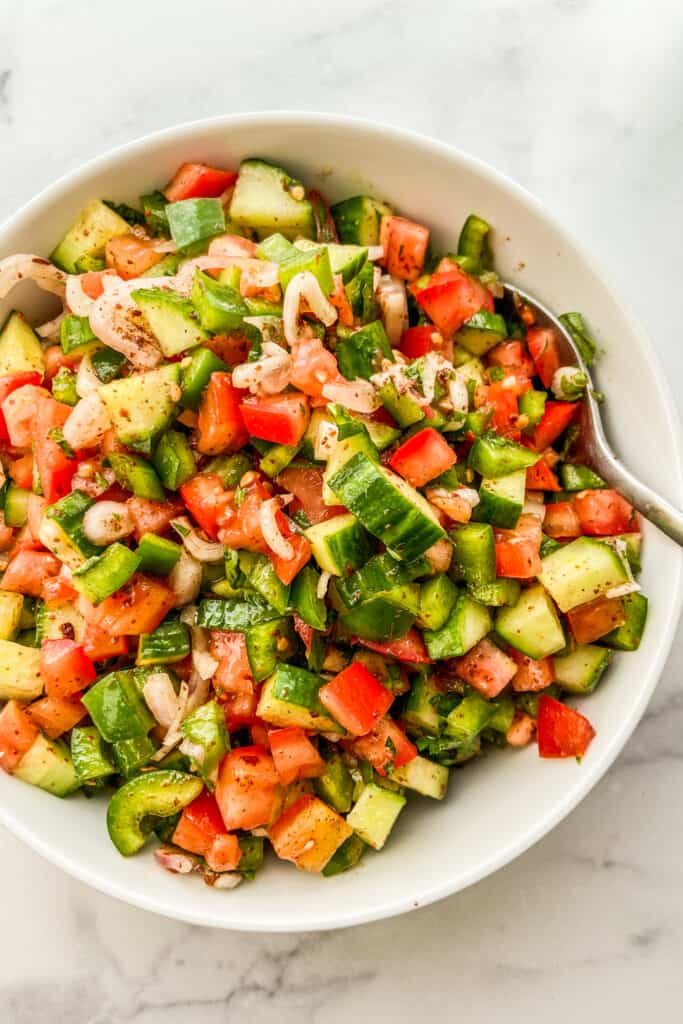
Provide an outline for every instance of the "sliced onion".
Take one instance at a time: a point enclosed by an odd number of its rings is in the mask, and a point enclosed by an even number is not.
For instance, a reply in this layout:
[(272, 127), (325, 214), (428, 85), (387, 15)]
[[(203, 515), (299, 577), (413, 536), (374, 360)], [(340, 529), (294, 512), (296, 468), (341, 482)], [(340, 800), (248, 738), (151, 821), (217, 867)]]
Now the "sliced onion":
[(446, 538), (442, 538), (425, 551), (425, 557), (428, 561), (433, 571), (437, 573), (447, 572), (451, 563), (453, 552), (453, 547), (450, 541)]
[(458, 496), (467, 502), (470, 506), (472, 508), (476, 507), (480, 502), (480, 498), (478, 493), (474, 488), (459, 487), (456, 492)]
[(209, 695), (209, 680), (203, 678), (193, 669), (189, 679), (186, 712), (188, 715), (198, 707), (206, 703)]
[(171, 525), (182, 538), (184, 546), (192, 557), (201, 562), (209, 563), (222, 561), (224, 557), (224, 549), (222, 544), (205, 540), (199, 534), (187, 517), (179, 517), (171, 521)]
[(321, 419), (319, 423), (314, 442), (314, 459), (318, 461), (327, 461), (337, 445), (338, 441), (338, 429), (336, 425), (325, 419)]
[(92, 363), (90, 355), (86, 354), (82, 359), (79, 365), (76, 378), (76, 392), (80, 398), (85, 398), (94, 392), (98, 392), (102, 382), (99, 380)]
[(301, 300), (305, 301), (307, 309), (311, 313), (326, 326), (333, 324), (337, 318), (337, 311), (327, 299), (323, 293), (317, 278), (309, 270), (294, 275), (286, 286), (283, 308), (283, 316), (285, 337), (290, 346), (296, 341), (304, 336), (299, 323)]
[(59, 334), (62, 322), (67, 314), (64, 309), (61, 313), (51, 320), (46, 322), (35, 328), (35, 332), (43, 339), (55, 339)]
[(165, 672), (155, 672), (148, 675), (143, 687), (143, 696), (148, 707), (158, 724), (168, 730), (176, 717), (178, 709), (178, 699), (169, 675)]
[(632, 593), (639, 592), (641, 588), (640, 584), (634, 580), (631, 581), (612, 588), (606, 592), (605, 596), (608, 598), (620, 598), (628, 595)]
[(238, 872), (224, 872), (217, 875), (215, 879), (212, 883), (213, 888), (224, 890), (232, 890), (239, 886), (243, 881), (243, 876)]
[(82, 286), (82, 275), (75, 275), (71, 274), (67, 276), (66, 287), (66, 303), (69, 309), (74, 315), (88, 317), (95, 300), (85, 293)]
[(63, 301), (65, 297), (67, 276), (47, 259), (31, 254), (15, 254), (0, 261), (0, 299), (5, 298), (13, 288), (23, 280), (31, 280), (40, 288), (57, 296)]
[(135, 524), (127, 504), (123, 502), (109, 501), (100, 501), (90, 506), (86, 511), (83, 518), (83, 529), (86, 536), (93, 544), (105, 546), (130, 535), (135, 530)]
[(381, 404), (372, 383), (359, 378), (352, 382), (337, 382), (325, 384), (322, 389), (323, 395), (328, 401), (342, 404), (349, 410), (368, 414), (374, 412)]
[(193, 602), (199, 593), (202, 579), (202, 564), (192, 556), (183, 548), (180, 556), (168, 578), (169, 585), (175, 595), (175, 606), (180, 607)]
[(276, 394), (284, 390), (290, 384), (292, 371), (292, 359), (289, 353), (273, 342), (268, 341), (263, 343), (262, 350), (263, 354), (258, 360), (251, 362), (246, 362), (235, 367), (232, 374), (232, 379), (235, 387), (249, 390), (255, 394)]
[(318, 581), (316, 589), (316, 597), (320, 600), (324, 600), (326, 596), (330, 581), (332, 577), (331, 573), (327, 571), (323, 571)]
[(217, 255), (221, 256), (234, 257), (253, 258), (256, 254), (258, 248), (257, 244), (250, 240), (240, 236), (232, 234), (226, 234), (217, 237), (212, 240), (208, 249), (208, 254), (212, 257)]
[(469, 406), (469, 393), (465, 382), (461, 377), (457, 375), (451, 376), (448, 382), (448, 391), (450, 401), (455, 412), (467, 413)]
[[(105, 290), (93, 304), (90, 314), (90, 325), (95, 335), (105, 344), (124, 355), (136, 368), (148, 369), (157, 365), (162, 360), (162, 354), (155, 337), (150, 330), (141, 311), (131, 296), (132, 291), (140, 287), (149, 286), (150, 279), (140, 278), (121, 282)], [(160, 287), (162, 282), (168, 287), (175, 278), (164, 277), (155, 279), (155, 287)]]
[(269, 548), (279, 557), (286, 561), (291, 560), (294, 556), (294, 547), (281, 533), (277, 520), (277, 514), (282, 504), (280, 497), (265, 500), (259, 509), (260, 524), (264, 539)]
[(91, 448), (100, 443), (111, 426), (111, 419), (107, 408), (98, 392), (92, 392), (78, 402), (69, 415), (64, 425), (63, 430), (64, 439), (76, 450)]
[(154, 852), (155, 859), (160, 866), (171, 872), (181, 874), (190, 874), (199, 868), (200, 864), (199, 858), (194, 855), (185, 852), (175, 847), (164, 845), (157, 848)]
[[(404, 282), (389, 275), (384, 275), (380, 278), (377, 290), (377, 297), (381, 310), (386, 332), (392, 347), (398, 344), (404, 331), (408, 326), (408, 314), (407, 295)], [(377, 247), (383, 252), (382, 247)]]
[(384, 247), (380, 245), (375, 246), (368, 246), (367, 251), (367, 260), (370, 262), (374, 262), (379, 260), (383, 258), (384, 254)]
[(202, 766), (206, 755), (205, 748), (198, 744), (192, 742), (186, 738), (180, 743), (179, 750), (180, 752), (195, 762), (198, 766)]
[(156, 762), (161, 760), (182, 741), (183, 737), (180, 728), (184, 717), (189, 713), (188, 706), (189, 689), (187, 682), (182, 680), (176, 700), (176, 709), (161, 747), (152, 755), (151, 760)]

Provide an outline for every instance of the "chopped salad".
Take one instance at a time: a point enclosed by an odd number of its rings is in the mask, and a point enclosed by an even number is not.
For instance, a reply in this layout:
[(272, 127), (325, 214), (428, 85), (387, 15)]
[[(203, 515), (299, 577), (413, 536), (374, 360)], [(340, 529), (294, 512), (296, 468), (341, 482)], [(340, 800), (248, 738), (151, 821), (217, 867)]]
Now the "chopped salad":
[[(19, 310), (10, 313), (0, 333), (0, 703), (0, 766), (11, 775), (61, 798), (78, 791), (106, 800), (109, 836), (126, 857), (157, 839), (156, 858), (169, 871), (201, 874), (208, 884), (227, 889), (259, 870), (266, 846), (301, 869), (331, 876), (355, 866), (367, 848), (382, 849), (410, 797), (444, 800), (452, 773), (496, 748), (535, 745), (541, 758), (583, 758), (595, 733), (592, 726), (567, 700), (594, 691), (615, 652), (636, 650), (644, 630), (648, 602), (636, 582), (642, 538), (633, 508), (588, 465), (578, 417), (587, 375), (562, 363), (554, 330), (535, 323), (533, 310), (507, 296), (490, 264), (490, 225), (470, 214), (453, 252), (435, 252), (428, 228), (369, 195), (330, 204), (280, 167), (249, 158), (235, 172), (187, 162), (164, 189), (142, 196), (137, 206), (90, 200), (49, 257), (21, 254), (0, 260), (0, 299), (26, 278), (61, 301), (57, 317), (33, 328)], [(580, 314), (562, 318), (590, 364), (596, 347)]]

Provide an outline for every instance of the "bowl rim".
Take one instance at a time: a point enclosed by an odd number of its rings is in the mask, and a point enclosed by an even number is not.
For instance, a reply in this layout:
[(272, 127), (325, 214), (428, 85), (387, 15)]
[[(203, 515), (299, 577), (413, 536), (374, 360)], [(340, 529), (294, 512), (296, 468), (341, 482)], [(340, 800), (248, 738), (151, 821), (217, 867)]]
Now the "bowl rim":
[[(0, 224), (0, 249), (4, 234), (15, 228), (44, 203), (57, 201), (92, 173), (105, 168), (111, 161), (139, 155), (151, 145), (184, 138), (222, 125), (227, 129), (259, 124), (325, 127), (340, 126), (379, 137), (383, 135), (458, 162), (472, 170), (540, 216), (571, 246), (581, 261), (591, 270), (610, 299), (618, 304), (650, 365), (673, 442), (675, 458), (668, 497), (673, 501), (683, 501), (683, 447), (680, 419), (667, 380), (648, 335), (628, 305), (621, 300), (609, 277), (572, 231), (527, 189), (502, 172), (453, 145), (384, 121), (315, 111), (265, 110), (246, 113), (216, 115), (177, 124), (146, 134), (96, 155), (49, 183)], [(388, 899), (371, 907), (329, 912), (306, 926), (306, 932), (352, 926), (395, 916), (430, 904), (475, 884), (524, 853), (563, 820), (604, 776), (636, 728), (655, 689), (672, 646), (683, 603), (683, 552), (678, 551), (675, 593), (669, 595), (668, 615), (660, 643), (638, 701), (594, 766), (586, 764), (577, 782), (568, 788), (565, 796), (530, 829), (463, 874), (425, 886), (419, 893)], [(148, 894), (132, 895), (126, 888), (71, 857), (53, 849), (50, 842), (0, 804), (0, 823), (44, 858), (78, 880), (129, 905), (191, 924), (253, 932), (297, 932), (296, 922), (275, 922), (227, 914), (224, 921), (211, 920), (191, 906), (176, 908)]]

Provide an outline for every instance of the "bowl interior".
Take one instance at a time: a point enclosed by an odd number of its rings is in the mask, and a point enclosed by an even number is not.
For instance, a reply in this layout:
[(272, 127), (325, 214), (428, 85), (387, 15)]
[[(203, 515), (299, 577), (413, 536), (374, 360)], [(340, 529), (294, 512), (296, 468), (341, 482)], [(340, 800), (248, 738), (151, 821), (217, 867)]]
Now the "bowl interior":
[[(417, 797), (410, 801), (381, 857), (369, 852), (358, 869), (330, 880), (298, 873), (290, 867), (270, 861), (255, 884), (245, 884), (229, 894), (212, 891), (197, 880), (172, 876), (157, 868), (149, 852), (128, 862), (117, 854), (106, 835), (104, 802), (75, 798), (63, 802), (0, 773), (0, 819), (45, 856), (101, 890), (157, 912), (203, 924), (257, 930), (300, 930), (341, 926), (408, 910), (471, 884), (518, 854), (559, 821), (606, 770), (642, 714), (671, 642), (680, 604), (681, 558), (672, 544), (646, 525), (642, 583), (651, 600), (650, 621), (639, 652), (617, 657), (603, 686), (585, 705), (598, 734), (583, 764), (540, 762), (534, 749), (496, 754), (453, 774), (447, 801), (439, 805)], [(332, 117), (264, 114), (199, 123), (159, 134), (99, 159), (45, 191), (0, 231), (0, 256), (21, 251), (47, 254), (84, 204), (95, 196), (129, 202), (168, 179), (178, 163), (188, 159), (236, 167), (241, 157), (258, 155), (281, 163), (334, 200), (365, 191), (390, 201), (400, 212), (430, 224), (437, 249), (454, 248), (464, 217), (474, 209), (494, 225), (493, 248), (499, 273), (534, 294), (557, 313), (576, 308), (584, 313), (603, 349), (596, 379), (607, 394), (608, 435), (631, 469), (675, 501), (681, 499), (678, 429), (666, 388), (642, 333), (577, 246), (525, 192), (484, 166), (438, 144), (391, 129)], [(13, 303), (35, 319), (46, 314), (45, 300), (28, 284), (10, 297)], [(0, 306), (0, 323), (10, 306), (6, 299)]]

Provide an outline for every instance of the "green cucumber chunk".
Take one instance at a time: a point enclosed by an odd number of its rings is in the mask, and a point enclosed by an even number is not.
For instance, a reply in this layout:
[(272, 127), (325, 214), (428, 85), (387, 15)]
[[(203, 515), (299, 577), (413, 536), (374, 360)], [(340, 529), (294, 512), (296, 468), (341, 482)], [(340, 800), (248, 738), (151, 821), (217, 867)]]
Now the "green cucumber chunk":
[(121, 443), (128, 447), (147, 453), (151, 452), (155, 438), (168, 427), (173, 419), (180, 394), (180, 367), (176, 362), (123, 379), (111, 381), (100, 388), (99, 393), (111, 416), (115, 433)]
[(314, 788), (317, 795), (341, 814), (349, 813), (352, 805), (354, 788), (354, 781), (351, 774), (342, 757), (335, 753), (326, 760), (326, 765), (324, 774), (314, 779)]
[(168, 359), (197, 346), (208, 337), (207, 333), (199, 324), (195, 308), (190, 300), (173, 291), (152, 287), (134, 290), (130, 295), (140, 308), (163, 353)]
[(294, 179), (282, 168), (258, 159), (250, 159), (242, 161), (230, 204), (230, 219), (240, 227), (253, 229), (261, 239), (277, 231), (289, 240), (301, 236), (312, 238), (315, 234), (315, 225), (311, 204), (306, 197), (302, 184)]
[(502, 477), (533, 465), (541, 459), (541, 454), (532, 451), (517, 443), (492, 432), (487, 432), (476, 440), (470, 451), (468, 465), (485, 477)]
[(449, 536), (453, 544), (453, 554), (450, 572), (455, 579), (462, 580), (470, 586), (479, 586), (493, 583), (496, 577), (496, 556), (493, 530), (490, 524), (482, 523), (467, 523), (452, 531)]
[(182, 660), (190, 654), (191, 647), (189, 627), (184, 623), (178, 620), (169, 620), (161, 623), (153, 633), (141, 634), (139, 638), (136, 662), (138, 666), (154, 665), (177, 662)]
[(225, 216), (219, 198), (191, 198), (167, 204), (165, 211), (171, 235), (179, 251), (206, 241), (215, 236), (226, 232)]
[(604, 541), (586, 537), (581, 537), (544, 557), (538, 578), (563, 612), (594, 599), (632, 581), (629, 565), (614, 547)]
[(612, 651), (597, 645), (589, 644), (578, 646), (567, 654), (563, 655), (556, 655), (553, 659), (556, 681), (561, 690), (578, 695), (591, 693), (596, 687), (612, 656)]
[(118, 452), (111, 452), (107, 457), (109, 464), (113, 470), (118, 483), (123, 487), (139, 497), (154, 501), (165, 501), (166, 495), (161, 482), (153, 466), (142, 457)]
[(364, 787), (355, 805), (346, 820), (360, 838), (375, 850), (379, 850), (383, 848), (396, 821), (406, 802), (406, 798), (402, 795), (371, 782)]
[(352, 834), (339, 846), (331, 858), (327, 863), (322, 872), (323, 877), (332, 877), (356, 866), (360, 859), (366, 847), (362, 839), (357, 834)]
[(394, 361), (393, 353), (381, 319), (377, 320), (355, 331), (346, 338), (338, 342), (335, 352), (341, 372), (345, 378), (352, 381), (358, 378), (368, 379), (381, 370), (383, 360)]
[(544, 587), (539, 584), (522, 590), (518, 601), (514, 606), (500, 608), (496, 614), (495, 630), (502, 639), (529, 657), (536, 659), (542, 659), (563, 649), (566, 643), (563, 628), (552, 601)]
[(217, 281), (207, 274), (196, 270), (191, 295), (192, 302), (201, 326), (207, 332), (229, 334), (238, 330), (243, 326), (244, 317), (251, 315), (249, 308), (238, 291)]
[(495, 526), (506, 529), (515, 529), (524, 506), (526, 485), (526, 469), (522, 469), (498, 478), (484, 478), (481, 482), (479, 490), (480, 501), (475, 510), (476, 518)]
[(601, 638), (602, 643), (619, 650), (632, 651), (637, 650), (640, 644), (646, 623), (648, 608), (648, 600), (646, 596), (638, 591), (624, 596), (621, 600), (626, 622)]
[(79, 788), (80, 782), (75, 770), (68, 748), (62, 740), (50, 740), (42, 734), (39, 734), (13, 770), (13, 776), (59, 797), (65, 797)]
[(221, 761), (230, 748), (230, 743), (225, 721), (225, 711), (215, 700), (210, 700), (191, 713), (182, 723), (181, 730), (184, 736), (194, 745), (202, 748), (203, 756), (197, 768), (205, 778), (212, 778), (217, 770)]
[(183, 547), (177, 543), (150, 533), (146, 533), (140, 539), (137, 552), (140, 559), (139, 570), (144, 573), (150, 573), (161, 576), (167, 576), (171, 571), (180, 557)]
[(155, 720), (147, 708), (132, 669), (108, 673), (102, 677), (88, 689), (82, 700), (99, 732), (106, 741), (111, 743), (121, 740), (145, 737), (155, 724)]
[(447, 620), (439, 630), (424, 630), (424, 638), (430, 658), (437, 659), (459, 657), (465, 654), (490, 632), (492, 625), (491, 616), (487, 608), (465, 594), (460, 594)]
[(120, 589), (140, 567), (140, 556), (122, 543), (114, 543), (104, 550), (104, 554), (90, 558), (73, 572), (73, 584), (91, 603), (97, 605)]
[(308, 564), (302, 568), (293, 581), (291, 593), (291, 604), (303, 621), (314, 629), (324, 631), (327, 623), (327, 608), (324, 598), (318, 597), (317, 590), (320, 579), (320, 574), (312, 565)]
[(379, 244), (381, 217), (392, 212), (390, 207), (368, 196), (358, 195), (332, 205), (331, 212), (334, 219), (340, 241), (344, 244), (364, 246), (374, 246)]
[(45, 365), (43, 351), (40, 340), (21, 313), (14, 311), (9, 315), (0, 332), (0, 376), (26, 372), (37, 372), (44, 375)]
[(104, 260), (106, 243), (113, 237), (130, 233), (130, 226), (126, 221), (102, 201), (93, 200), (82, 210), (77, 219), (50, 255), (51, 261), (64, 270), (70, 273), (77, 273), (82, 269), (78, 264), (84, 261), (102, 261), (102, 267), (91, 267), (87, 269), (102, 269)]
[(227, 372), (230, 368), (209, 349), (204, 347), (194, 348), (191, 356), (189, 365), (183, 368), (181, 385), (182, 389), (180, 404), (185, 408), (196, 411), (199, 407), (202, 394), (207, 386), (213, 372)]
[(304, 532), (311, 545), (312, 553), (321, 570), (340, 576), (365, 563), (370, 556), (370, 546), (366, 531), (356, 517), (351, 512), (317, 523)]

